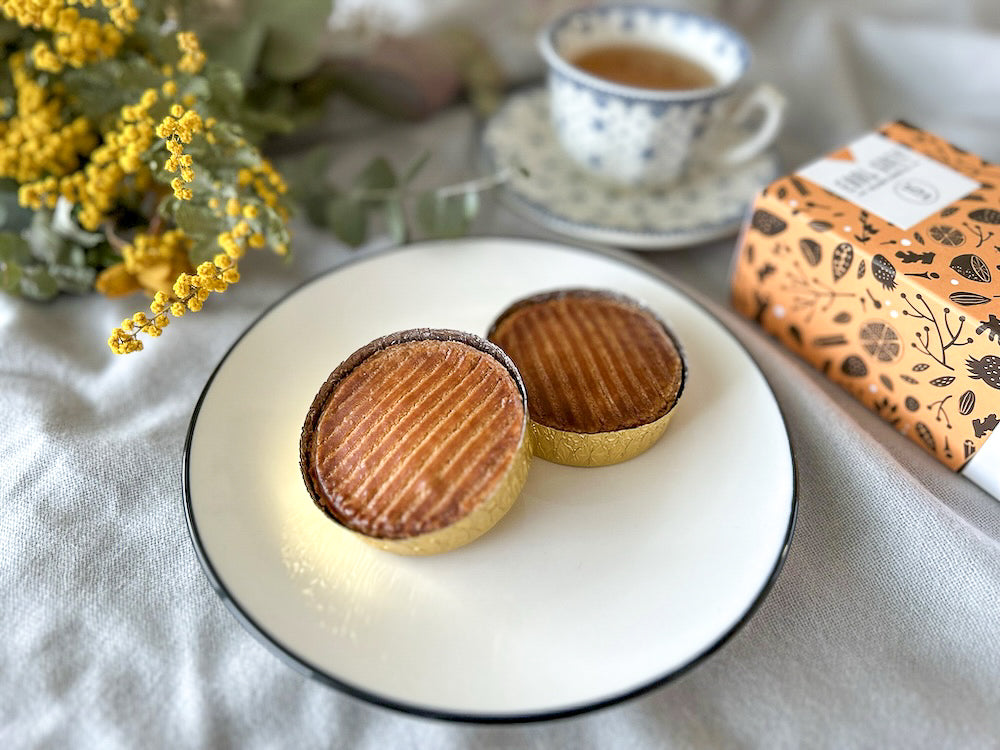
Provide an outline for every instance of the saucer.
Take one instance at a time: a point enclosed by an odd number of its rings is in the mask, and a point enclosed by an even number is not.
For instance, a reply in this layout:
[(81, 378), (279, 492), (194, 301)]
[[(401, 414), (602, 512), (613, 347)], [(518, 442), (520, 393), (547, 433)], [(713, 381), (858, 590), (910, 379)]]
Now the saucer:
[(502, 194), (511, 208), (554, 231), (576, 239), (639, 250), (660, 250), (686, 247), (736, 234), (754, 195), (779, 175), (779, 163), (773, 150), (729, 170), (694, 172), (668, 188), (633, 188), (617, 186), (597, 180), (579, 167), (563, 152), (550, 125), (547, 90), (543, 88), (514, 95), (488, 122), (483, 133), (484, 152), (493, 169), (516, 166), (527, 169), (528, 173), (513, 168)]

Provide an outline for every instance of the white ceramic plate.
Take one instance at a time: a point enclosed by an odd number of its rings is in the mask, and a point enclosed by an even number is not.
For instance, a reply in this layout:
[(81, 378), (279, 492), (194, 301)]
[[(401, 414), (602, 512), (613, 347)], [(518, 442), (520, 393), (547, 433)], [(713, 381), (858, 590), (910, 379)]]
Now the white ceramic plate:
[[(520, 721), (570, 715), (636, 695), (675, 676), (718, 647), (747, 619), (773, 582), (787, 550), (794, 519), (794, 467), (783, 419), (768, 384), (744, 349), (711, 315), (654, 273), (622, 258), (554, 244), (491, 238), (417, 244), (350, 263), (303, 285), (266, 312), (234, 345), (213, 374), (195, 409), (185, 450), (186, 511), (193, 543), (214, 586), (244, 626), (296, 667), (359, 697), (418, 714), (473, 721)], [(664, 318), (679, 337), (689, 362), (689, 380), (668, 432), (650, 451), (624, 464), (594, 469), (563, 467), (536, 459), (516, 506), (494, 529), (469, 546), (431, 558), (406, 558), (379, 551), (348, 535), (315, 509), (299, 475), (297, 447), (302, 421), (315, 393), (335, 366), (357, 348), (380, 335), (412, 327), (451, 327), (482, 334), (500, 311), (515, 299), (544, 290), (573, 286), (613, 289), (639, 299)]]
[(779, 174), (778, 159), (770, 151), (727, 171), (701, 171), (690, 174), (668, 189), (634, 189), (619, 187), (595, 180), (569, 158), (557, 142), (549, 118), (547, 90), (535, 89), (515, 94), (487, 124), (483, 134), (484, 153), (491, 169), (525, 166), (527, 175), (514, 167), (502, 193), (510, 207), (551, 230), (576, 239), (638, 250), (664, 250), (688, 247), (733, 235), (738, 231), (753, 196)]

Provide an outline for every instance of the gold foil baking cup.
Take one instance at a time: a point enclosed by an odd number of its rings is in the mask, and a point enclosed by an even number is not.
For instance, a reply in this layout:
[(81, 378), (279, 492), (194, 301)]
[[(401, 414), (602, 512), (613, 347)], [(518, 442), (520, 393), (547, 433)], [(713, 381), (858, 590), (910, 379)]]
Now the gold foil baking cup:
[(576, 433), (556, 429), (531, 421), (531, 429), (534, 453), (539, 457), (554, 463), (578, 467), (599, 467), (623, 462), (635, 457), (649, 449), (664, 433), (673, 414), (672, 410), (653, 422), (633, 428), (597, 433)]

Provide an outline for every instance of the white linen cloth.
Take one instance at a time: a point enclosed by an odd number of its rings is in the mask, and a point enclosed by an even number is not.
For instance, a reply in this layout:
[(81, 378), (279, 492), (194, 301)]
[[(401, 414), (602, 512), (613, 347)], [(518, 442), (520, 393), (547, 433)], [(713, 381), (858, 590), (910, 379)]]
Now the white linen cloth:
[[(259, 254), (245, 265), (244, 280), (198, 314), (176, 322), (141, 354), (115, 358), (103, 344), (110, 329), (142, 303), (93, 297), (60, 299), (49, 306), (0, 297), (0, 503), (0, 748), (273, 747), (413, 748), (998, 747), (1000, 727), (1000, 503), (943, 467), (727, 308), (727, 271), (734, 241), (643, 256), (701, 295), (750, 350), (770, 381), (787, 418), (798, 469), (799, 517), (787, 562), (771, 593), (745, 627), (715, 654), (682, 677), (635, 700), (571, 719), (518, 726), (475, 726), (416, 718), (363, 703), (296, 673), (257, 643), (230, 615), (200, 569), (185, 527), (181, 499), (181, 450), (194, 403), (217, 361), (264, 308), (303, 280), (347, 257), (347, 251), (326, 236), (300, 226), (292, 264)], [(718, 3), (715, 9), (746, 30), (755, 46), (757, 75), (774, 82), (790, 96), (789, 119), (779, 149), (791, 168), (890, 118), (905, 117), (993, 160), (1000, 159), (1000, 9), (996, 2), (788, 2)], [(424, 144), (436, 147), (428, 183), (470, 174), (477, 131), (469, 114), (454, 110), (420, 127), (387, 126), (338, 144), (345, 155), (337, 170), (376, 154), (411, 156)], [(479, 221), (477, 233), (551, 236), (498, 207)]]

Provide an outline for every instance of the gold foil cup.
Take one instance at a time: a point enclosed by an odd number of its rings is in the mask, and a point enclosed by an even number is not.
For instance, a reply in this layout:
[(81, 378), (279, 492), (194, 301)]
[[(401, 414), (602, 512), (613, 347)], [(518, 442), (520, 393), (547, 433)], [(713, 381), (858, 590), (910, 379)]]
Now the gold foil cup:
[[(526, 389), (517, 368), (503, 350), (491, 342), (469, 333), (444, 329), (411, 329), (379, 338), (358, 350), (337, 367), (317, 394), (304, 422), (300, 443), (300, 467), (306, 487), (316, 506), (331, 520), (368, 544), (396, 554), (417, 556), (443, 553), (467, 544), (491, 529), (509, 510), (519, 495), (526, 479), (532, 456)], [(374, 353), (397, 344), (422, 340), (454, 341), (468, 345), (496, 359), (506, 370), (516, 385), (521, 401), (523, 414), (519, 442), (504, 474), (496, 488), (470, 511), (453, 523), (436, 530), (408, 537), (391, 538), (374, 536), (349, 527), (333, 513), (312, 474), (311, 452), (312, 434), (329, 396), (343, 378)]]
[(664, 434), (682, 394), (687, 378), (687, 367), (685, 355), (675, 335), (662, 319), (641, 303), (625, 295), (603, 290), (577, 289), (564, 289), (533, 295), (517, 301), (504, 310), (490, 327), (487, 336), (492, 342), (502, 322), (508, 315), (524, 307), (560, 297), (592, 297), (603, 298), (631, 308), (652, 320), (664, 332), (676, 351), (680, 362), (680, 381), (672, 401), (662, 415), (647, 423), (620, 429), (597, 432), (581, 432), (559, 429), (529, 418), (533, 455), (551, 462), (575, 467), (598, 467), (624, 462), (641, 454), (654, 445)]
[(556, 429), (531, 421), (531, 430), (534, 454), (553, 463), (579, 467), (598, 467), (624, 462), (643, 453), (659, 440), (664, 433), (673, 414), (673, 410), (653, 422), (633, 428), (599, 433), (575, 433)]

